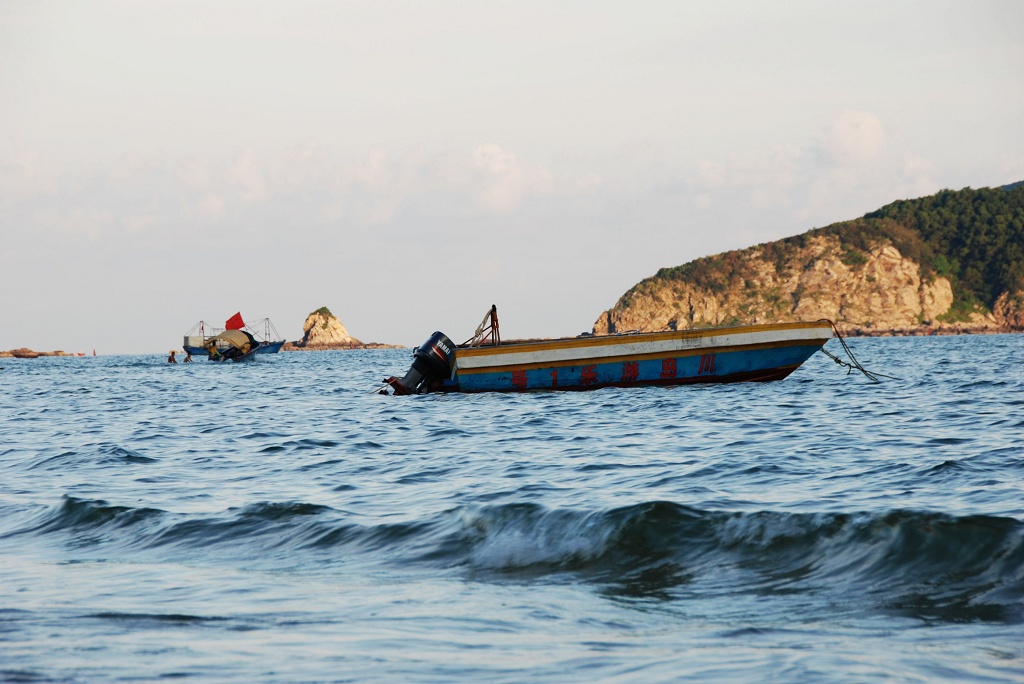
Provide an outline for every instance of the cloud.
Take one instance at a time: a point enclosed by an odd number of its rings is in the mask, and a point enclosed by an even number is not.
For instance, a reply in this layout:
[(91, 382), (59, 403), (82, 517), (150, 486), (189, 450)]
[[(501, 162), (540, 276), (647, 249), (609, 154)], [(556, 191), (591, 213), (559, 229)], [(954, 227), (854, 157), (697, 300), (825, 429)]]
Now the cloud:
[(807, 155), (799, 147), (790, 145), (779, 145), (765, 151), (747, 151), (730, 153), (723, 162), (716, 162), (703, 159), (696, 162), (697, 183), (709, 188), (725, 188), (748, 189), (753, 194), (763, 191), (791, 188), (800, 182), (807, 166)]
[(897, 196), (920, 196), (936, 191), (937, 185), (926, 161), (914, 157), (902, 162), (887, 149), (885, 128), (879, 116), (866, 111), (844, 110), (825, 118), (819, 133), (797, 143), (777, 144), (765, 150), (735, 150), (718, 159), (702, 159), (694, 163), (685, 191), (697, 208), (714, 206), (718, 215), (757, 216), (754, 220), (732, 230), (731, 234), (741, 242), (773, 239), (783, 234), (793, 234), (813, 226), (854, 217), (876, 208)]
[(475, 267), (475, 276), (478, 283), (488, 283), (496, 281), (500, 278), (502, 271), (502, 261), (498, 259), (488, 259), (484, 258), (476, 262)]
[(27, 198), (52, 193), (57, 190), (59, 178), (59, 171), (52, 163), (42, 157), (36, 149), (24, 149), (14, 154), (7, 160), (0, 164), (0, 186), (3, 194), (12, 197)]
[[(310, 244), (352, 255), (390, 248), (422, 252), (425, 242), (475, 259), (481, 250), (519, 250), (518, 244), (539, 236), (582, 254), (584, 244), (616, 244), (624, 235), (642, 232), (664, 245), (666, 264), (700, 255), (707, 245), (735, 246), (746, 240), (762, 241), (862, 214), (893, 198), (894, 189), (927, 195), (942, 175), (921, 158), (885, 159), (884, 132), (878, 118), (865, 112), (842, 112), (821, 123), (821, 135), (809, 135), (799, 144), (784, 142), (757, 149), (734, 149), (720, 157), (691, 160), (652, 145), (623, 148), (616, 154), (573, 155), (540, 162), (494, 142), (431, 152), (375, 146), (358, 158), (308, 141), (277, 150), (246, 146), (224, 157), (203, 153), (180, 157), (122, 157), (111, 164), (44, 173), (55, 193), (45, 204), (0, 185), (0, 206), (30, 217), (31, 230), (157, 247), (161, 229), (210, 243), (211, 225), (223, 237), (244, 235), (246, 248), (255, 250), (267, 244)], [(54, 167), (44, 159), (30, 156), (0, 160), (4, 173), (32, 177), (34, 170)], [(509, 277), (510, 257), (503, 268), (483, 264), (475, 275), (482, 281)], [(622, 257), (615, 249), (594, 250), (597, 259)], [(646, 263), (651, 257), (629, 256)]]
[(266, 198), (267, 192), (264, 168), (258, 159), (256, 151), (252, 148), (245, 148), (238, 154), (228, 171), (228, 177), (234, 185), (237, 195), (248, 201), (258, 201)]
[(477, 202), (481, 207), (498, 212), (508, 212), (516, 209), (526, 195), (539, 196), (545, 194), (549, 189), (552, 179), (551, 172), (542, 168), (525, 164), (516, 154), (503, 150), (500, 146), (493, 144), (485, 144), (477, 147), (472, 154), (473, 167), (479, 185), (477, 189)]
[(938, 183), (935, 177), (936, 169), (933, 163), (923, 157), (915, 155), (905, 159), (902, 166), (900, 179), (895, 188), (897, 197), (915, 197), (930, 194), (938, 188)]
[(1024, 180), (1024, 159), (1008, 154), (1006, 158), (999, 168), (999, 172), (1004, 175), (994, 183), (998, 185), (1007, 184)]
[(161, 217), (151, 214), (131, 214), (121, 217), (121, 227), (125, 234), (136, 234), (154, 230), (158, 230), (164, 225), (164, 221)]
[(307, 141), (291, 146), (272, 159), (269, 165), (268, 174), (276, 189), (280, 192), (303, 192), (306, 188), (316, 185), (316, 179), (323, 176), (326, 172), (326, 162), (323, 157), (321, 148), (316, 143)]
[(187, 188), (198, 191), (208, 191), (214, 187), (214, 173), (209, 158), (200, 155), (187, 157), (178, 163), (175, 176)]
[(199, 197), (196, 206), (201, 216), (216, 221), (223, 219), (225, 215), (226, 203), (223, 197), (214, 193), (206, 193)]
[(66, 238), (83, 237), (92, 242), (98, 241), (107, 234), (117, 219), (115, 214), (105, 209), (86, 207), (75, 207), (64, 209), (47, 207), (34, 212), (33, 217), (37, 239), (47, 240), (51, 237)]
[(767, 150), (733, 152), (723, 161), (698, 160), (691, 184), (683, 190), (691, 196), (691, 204), (698, 209), (704, 210), (713, 205), (737, 208), (742, 204), (751, 209), (782, 208), (789, 207), (798, 202), (803, 188), (812, 174), (810, 167), (811, 161), (806, 151), (791, 145), (779, 145)]
[(244, 147), (231, 156), (218, 159), (202, 153), (179, 158), (125, 155), (107, 164), (64, 169), (36, 154), (25, 154), (0, 161), (0, 203), (39, 208), (38, 195), (45, 190), (53, 195), (37, 224), (66, 234), (77, 220), (87, 227), (76, 232), (98, 240), (115, 227), (139, 237), (161, 221), (175, 226), (175, 230), (199, 234), (210, 223), (253, 230), (283, 216), (305, 231), (320, 226), (364, 228), (393, 224), (404, 214), (464, 217), (484, 215), (506, 216), (541, 199), (552, 197), (599, 197), (610, 183), (589, 169), (558, 174), (544, 165), (529, 163), (517, 153), (490, 142), (471, 149), (425, 154), (417, 150), (394, 151), (382, 146), (373, 147), (363, 158), (347, 158), (308, 142), (276, 152)]
[(819, 140), (820, 145), (832, 163), (842, 166), (862, 164), (874, 160), (879, 154), (885, 141), (885, 131), (881, 119), (870, 112), (846, 110), (835, 114), (828, 123)]

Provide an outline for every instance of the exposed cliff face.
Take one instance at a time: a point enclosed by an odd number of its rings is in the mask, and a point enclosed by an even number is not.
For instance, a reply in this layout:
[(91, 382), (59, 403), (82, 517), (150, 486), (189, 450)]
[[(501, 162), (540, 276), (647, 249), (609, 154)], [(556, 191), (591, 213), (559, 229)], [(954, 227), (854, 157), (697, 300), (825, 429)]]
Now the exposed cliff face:
[(922, 278), (920, 265), (905, 257), (889, 242), (876, 243), (868, 253), (850, 251), (835, 234), (811, 234), (800, 244), (781, 251), (760, 246), (728, 253), (729, 276), (712, 287), (696, 285), (684, 278), (656, 277), (645, 280), (626, 293), (613, 308), (599, 315), (593, 330), (596, 335), (634, 330), (649, 331), (741, 324), (768, 323), (828, 318), (852, 334), (921, 334), (975, 330), (979, 331), (1024, 330), (1024, 293), (1003, 293), (991, 312), (979, 311), (969, 314), (967, 321), (944, 322), (955, 298), (949, 279), (938, 275)]
[(351, 336), (338, 318), (333, 315), (327, 307), (323, 307), (309, 314), (303, 325), (303, 339), (295, 343), (296, 347), (308, 349), (345, 349), (365, 346), (361, 341)]
[(308, 315), (303, 326), (303, 338), (295, 342), (288, 342), (282, 347), (282, 351), (300, 351), (401, 348), (401, 345), (392, 345), (372, 342), (365, 343), (351, 336), (338, 318), (333, 315), (327, 307), (322, 307)]
[(1024, 330), (1024, 291), (1019, 291), (1012, 294), (1008, 292), (1004, 292), (996, 301), (993, 308), (993, 315), (996, 321), (1001, 323), (1012, 330)]

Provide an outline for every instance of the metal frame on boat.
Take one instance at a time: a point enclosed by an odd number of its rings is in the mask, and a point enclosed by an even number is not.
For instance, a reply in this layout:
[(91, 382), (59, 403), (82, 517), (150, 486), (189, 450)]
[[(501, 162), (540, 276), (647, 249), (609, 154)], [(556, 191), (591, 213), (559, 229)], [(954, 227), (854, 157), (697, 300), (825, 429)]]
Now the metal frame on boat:
[[(242, 329), (260, 342), (256, 352), (262, 354), (279, 352), (285, 342), (268, 317), (251, 324), (242, 323), (240, 315), (236, 314), (238, 322), (242, 325), (234, 329)], [(232, 327), (229, 324), (234, 318), (227, 321), (224, 327), (216, 327), (208, 325), (202, 320), (195, 324), (184, 337), (183, 348), (185, 352), (194, 355), (207, 353), (207, 342)], [(222, 340), (217, 340), (217, 349), (223, 351), (228, 349), (230, 345)]]
[(781, 380), (790, 374), (833, 337), (834, 324), (828, 320), (706, 329), (624, 334), (540, 340), (502, 342), (498, 333), (496, 308), (492, 307), (490, 326), (481, 325), (473, 339), (457, 346), (440, 331), (415, 351), (413, 364), (406, 376), (386, 378), (384, 393), (405, 394), (432, 392), (511, 392), (537, 390), (587, 390), (613, 386), (621, 387)]

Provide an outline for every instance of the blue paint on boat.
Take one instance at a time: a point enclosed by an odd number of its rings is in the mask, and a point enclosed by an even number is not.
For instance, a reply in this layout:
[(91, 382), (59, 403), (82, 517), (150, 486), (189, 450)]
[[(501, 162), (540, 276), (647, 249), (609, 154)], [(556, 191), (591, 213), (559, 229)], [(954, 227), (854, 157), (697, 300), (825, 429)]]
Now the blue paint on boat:
[[(437, 362), (433, 371), (421, 366), (419, 373), (384, 380), (396, 394), (435, 392), (494, 392), (586, 390), (612, 386), (634, 386), (781, 380), (794, 371), (833, 337), (834, 326), (829, 320), (813, 322), (744, 326), (717, 329), (672, 331), (501, 343), (495, 335), (493, 344), (485, 346), (466, 344), (457, 346), (448, 364)], [(406, 386), (411, 375), (416, 375), (416, 385)]]
[(471, 374), (457, 374), (443, 384), (443, 390), (467, 392), (551, 390), (584, 390), (612, 386), (672, 385), (676, 384), (778, 380), (787, 376), (820, 349), (820, 345), (804, 345), (800, 346), (744, 351), (720, 351), (700, 355), (604, 363), (555, 365), (519, 371), (500, 371)]

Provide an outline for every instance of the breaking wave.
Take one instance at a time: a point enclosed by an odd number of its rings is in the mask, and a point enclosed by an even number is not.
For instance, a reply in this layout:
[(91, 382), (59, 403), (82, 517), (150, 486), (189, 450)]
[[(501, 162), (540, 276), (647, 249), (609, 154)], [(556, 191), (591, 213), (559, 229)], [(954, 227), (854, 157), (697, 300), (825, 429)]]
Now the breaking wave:
[(533, 504), (458, 507), (422, 520), (363, 526), (332, 507), (299, 502), (261, 503), (201, 517), (65, 497), (61, 503), (0, 536), (0, 543), (22, 535), (56, 536), (79, 549), (90, 548), (99, 556), (113, 548), (151, 554), (170, 551), (177, 557), (205, 563), (217, 558), (296, 563), (311, 555), (365, 560), (402, 568), (430, 566), (440, 569), (459, 569), (475, 581), (545, 581), (594, 583), (614, 595), (678, 600), (699, 591), (702, 595), (807, 593), (826, 594), (838, 604), (860, 604), (928, 619), (1024, 622), (1024, 523), (1011, 518), (988, 516), (956, 516), (926, 511), (894, 510), (882, 513), (794, 513), (769, 511), (746, 513), (704, 510), (658, 501), (599, 511), (552, 509)]

